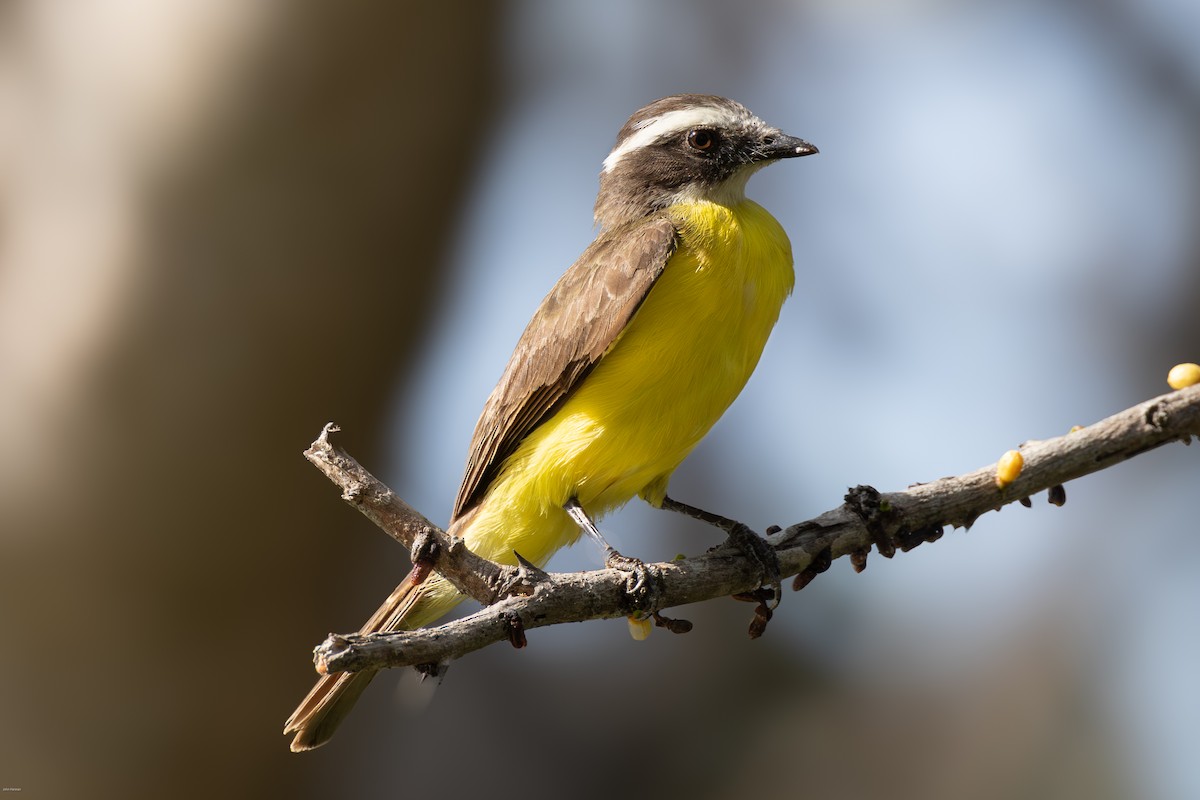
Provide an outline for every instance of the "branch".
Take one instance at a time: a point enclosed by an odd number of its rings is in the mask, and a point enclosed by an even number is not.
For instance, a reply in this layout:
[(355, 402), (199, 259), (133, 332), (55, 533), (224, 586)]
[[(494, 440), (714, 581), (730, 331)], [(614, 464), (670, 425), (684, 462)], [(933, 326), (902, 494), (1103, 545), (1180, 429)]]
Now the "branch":
[(342, 499), (356, 508), (391, 537), (408, 548), (414, 564), (437, 570), (462, 592), (487, 606), (520, 590), (525, 572), (517, 568), (500, 565), (475, 555), (466, 548), (461, 539), (452, 541), (447, 534), (406, 503), (344, 451), (329, 441), (329, 434), (341, 430), (330, 422), (303, 455), (342, 490)]
[[(444, 663), (501, 640), (523, 647), (525, 630), (547, 625), (652, 613), (659, 624), (680, 631), (689, 626), (659, 616), (658, 610), (731, 595), (756, 598), (760, 605), (750, 635), (760, 634), (770, 616), (757, 567), (725, 544), (697, 557), (647, 565), (649, 579), (635, 591), (630, 574), (612, 569), (552, 575), (527, 565), (517, 568), (498, 565), (475, 556), (403, 502), (327, 439), (334, 426), (328, 426), (305, 455), (343, 489), (344, 498), (414, 553), (486, 607), (476, 613), (438, 627), (393, 633), (331, 635), (314, 652), (319, 671), (335, 672)], [(880, 493), (869, 487), (852, 488), (842, 506), (783, 530), (768, 531), (767, 539), (777, 552), (783, 577), (797, 576), (794, 587), (800, 589), (835, 559), (849, 554), (860, 572), (872, 547), (886, 558), (940, 537), (945, 526), (969, 527), (980, 515), (1046, 490), (1056, 506), (1065, 501), (1064, 483), (1111, 466), (1165, 444), (1200, 436), (1200, 386), (1194, 386), (1143, 402), (1092, 425), (1050, 440), (1026, 442), (1019, 447), (1025, 465), (1012, 483), (998, 487), (996, 463), (963, 475), (915, 485), (901, 492)]]

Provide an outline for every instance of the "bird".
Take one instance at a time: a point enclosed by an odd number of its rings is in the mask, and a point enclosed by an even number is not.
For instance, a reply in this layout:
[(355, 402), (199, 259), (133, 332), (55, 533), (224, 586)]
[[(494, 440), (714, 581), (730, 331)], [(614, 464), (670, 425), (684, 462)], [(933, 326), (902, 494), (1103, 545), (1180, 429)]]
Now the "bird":
[[(696, 511), (666, 496), (669, 477), (737, 397), (752, 373), (795, 281), (791, 244), (780, 222), (744, 194), (748, 179), (760, 169), (779, 160), (816, 154), (818, 148), (765, 123), (737, 101), (710, 94), (678, 94), (655, 100), (636, 111), (623, 126), (602, 166), (594, 209), (597, 237), (546, 295), (521, 336), (476, 425), (447, 531), (480, 556), (508, 565), (522, 559), (540, 567), (583, 533), (600, 536), (595, 520), (639, 496), (652, 506)], [(326, 743), (375, 675), (373, 671), (323, 675), (284, 725), (297, 753)], [(362, 633), (417, 629), (438, 620), (464, 598), (446, 579), (415, 567), (361, 628)], [(629, 564), (604, 542), (610, 567)]]

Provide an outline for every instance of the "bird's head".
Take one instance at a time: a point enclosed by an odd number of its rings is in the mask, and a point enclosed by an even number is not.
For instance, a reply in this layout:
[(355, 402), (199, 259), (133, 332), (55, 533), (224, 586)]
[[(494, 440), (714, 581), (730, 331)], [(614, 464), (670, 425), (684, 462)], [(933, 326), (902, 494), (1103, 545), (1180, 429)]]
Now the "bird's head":
[(606, 228), (641, 217), (677, 203), (704, 199), (731, 205), (743, 199), (746, 182), (754, 172), (775, 160), (817, 154), (817, 147), (766, 124), (738, 102), (714, 95), (682, 94), (659, 99), (637, 111), (620, 130), (616, 144), (604, 162), (595, 209), (596, 223)]

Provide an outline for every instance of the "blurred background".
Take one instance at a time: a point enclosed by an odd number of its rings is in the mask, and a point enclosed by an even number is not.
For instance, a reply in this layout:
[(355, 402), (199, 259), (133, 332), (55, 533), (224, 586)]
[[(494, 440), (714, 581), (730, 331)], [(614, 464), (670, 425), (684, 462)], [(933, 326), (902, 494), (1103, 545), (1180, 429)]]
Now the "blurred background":
[[(281, 723), (313, 682), (309, 653), (328, 631), (354, 631), (406, 570), (405, 553), (345, 505), (300, 453), (329, 419), (344, 426), (341, 443), (431, 519), (445, 523), (477, 413), (536, 303), (594, 235), (590, 214), (600, 164), (625, 118), (648, 100), (685, 90), (725, 94), (821, 148), (821, 156), (768, 169), (749, 186), (792, 235), (799, 283), (748, 390), (678, 473), (671, 494), (762, 527), (800, 521), (839, 504), (847, 486), (867, 482), (884, 491), (982, 466), (1025, 439), (1053, 437), (1164, 391), (1169, 366), (1200, 357), (1200, 50), (1200, 6), (1179, 0), (863, 0), (437, 4), (15, 0), (0, 6), (0, 615), (0, 785), (31, 797), (498, 796), (583, 798), (657, 794), (706, 798), (774, 792), (829, 798), (1197, 798), (1200, 543), (1195, 534), (1196, 452), (1175, 445), (1067, 486), (1067, 506), (1012, 507), (857, 576), (843, 560), (801, 594), (788, 594), (763, 640), (746, 639), (751, 607), (725, 600), (674, 612), (697, 623), (694, 633), (632, 642), (622, 620), (532, 631), (526, 651), (495, 647), (457, 662), (438, 691), (383, 675), (330, 746), (304, 756), (289, 754)], [(721, 536), (646, 508), (629, 508), (604, 525), (619, 549), (648, 559), (702, 551)], [(554, 560), (557, 569), (596, 568), (600, 556), (583, 545)]]

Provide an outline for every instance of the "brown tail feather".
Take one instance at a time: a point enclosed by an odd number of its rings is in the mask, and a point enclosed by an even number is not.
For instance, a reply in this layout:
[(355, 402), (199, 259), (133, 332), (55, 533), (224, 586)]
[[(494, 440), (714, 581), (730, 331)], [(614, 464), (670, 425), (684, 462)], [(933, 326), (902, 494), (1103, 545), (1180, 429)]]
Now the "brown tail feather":
[[(290, 749), (294, 752), (301, 752), (319, 747), (329, 740), (377, 672), (371, 670), (355, 673), (342, 673), (323, 676), (285, 723), (284, 734), (295, 733)], [(360, 633), (401, 630), (406, 615), (420, 597), (421, 577), (415, 568), (400, 584), (361, 629)]]

